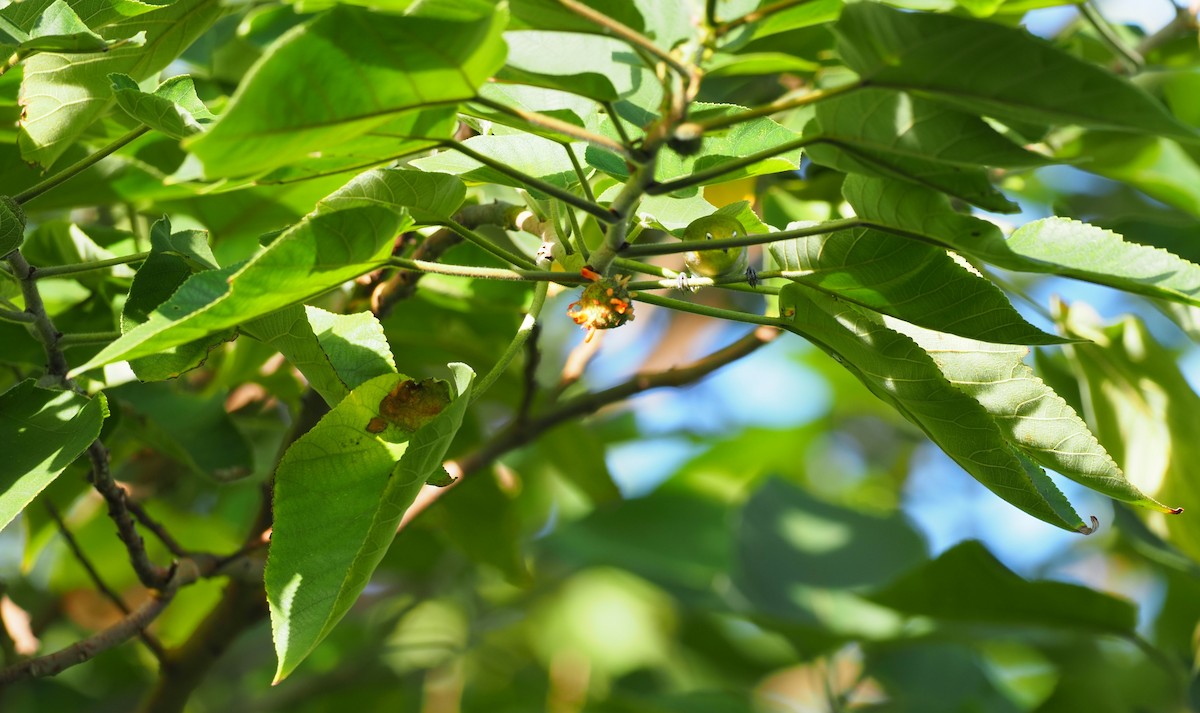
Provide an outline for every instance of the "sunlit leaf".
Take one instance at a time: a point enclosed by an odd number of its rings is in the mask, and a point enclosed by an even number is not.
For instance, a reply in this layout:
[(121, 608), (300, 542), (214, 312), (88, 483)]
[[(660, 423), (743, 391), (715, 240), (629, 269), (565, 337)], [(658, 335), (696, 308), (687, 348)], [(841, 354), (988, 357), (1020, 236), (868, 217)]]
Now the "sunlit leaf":
[(1049, 159), (1024, 150), (999, 134), (979, 118), (911, 94), (874, 88), (855, 91), (821, 102), (816, 109), (816, 118), (805, 128), (805, 136), (818, 141), (809, 147), (808, 155), (815, 161), (841, 170), (902, 179), (942, 191), (992, 211), (1010, 212), (1017, 207), (992, 186), (986, 171), (988, 166), (1018, 167), (1044, 165)]
[(882, 229), (940, 244), (967, 255), (971, 255), (1009, 270), (1062, 275), (1145, 295), (1200, 306), (1200, 267), (1161, 249), (1125, 241), (1120, 235), (1098, 227), (1063, 218), (1051, 218), (1030, 222), (1019, 228), (1006, 240), (997, 226), (981, 219), (953, 212), (944, 197), (927, 189), (879, 179), (849, 176), (843, 186), (846, 199), (863, 219)]
[(108, 77), (112, 83), (114, 94), (118, 105), (133, 118), (148, 126), (169, 136), (180, 139), (202, 131), (205, 124), (210, 123), (215, 117), (197, 96), (192, 79), (186, 75), (179, 75), (166, 80), (152, 92), (143, 92), (131, 78), (123, 74), (113, 74)]
[(317, 209), (298, 224), (277, 237), (246, 263), (192, 275), (169, 300), (149, 314), (146, 322), (129, 331), (76, 371), (81, 372), (115, 361), (133, 359), (210, 335), (314, 296), (383, 264), (391, 254), (395, 235), (413, 223), (407, 208), (441, 211), (447, 201), (446, 178), (402, 170), (376, 170), (360, 176), (319, 203)]
[(1023, 361), (1029, 350), (1024, 347), (989, 343), (931, 331), (893, 320), (884, 320), (889, 327), (908, 336), (930, 355), (951, 384), (978, 400), (993, 417), (1013, 445), (1032, 459), (1092, 489), (1119, 500), (1170, 512), (1169, 508), (1143, 493), (1133, 485), (1067, 402), (1035, 375)]
[[(473, 371), (462, 365), (453, 365), (454, 386), (431, 380), (415, 382), (401, 375), (383, 375), (364, 383), (346, 397), (312, 429), (289, 448), (276, 471), (274, 501), (275, 521), (265, 578), (278, 662), (276, 681), (286, 677), (319, 644), (353, 604), (394, 538), (400, 519), (429, 476), (435, 472), (461, 422), (469, 398)], [(411, 394), (413, 400), (397, 402), (397, 394)]]
[(94, 442), (108, 413), (106, 401), (102, 394), (89, 398), (71, 391), (51, 390), (36, 387), (34, 380), (25, 380), (0, 395), (0, 439), (6, 446), (4, 459), (0, 459), (0, 529), (12, 521), (33, 499)]
[(395, 363), (381, 325), (371, 312), (340, 316), (312, 306), (293, 305), (243, 325), (245, 332), (277, 349), (301, 373), (329, 405), (335, 405), (352, 390), (371, 378), (396, 371)]
[(1060, 344), (1064, 338), (1042, 332), (1022, 318), (1001, 291), (990, 282), (960, 265), (942, 249), (874, 230), (861, 228), (820, 235), (797, 238), (771, 244), (774, 259), (783, 269), (810, 273), (792, 278), (838, 297), (927, 328), (993, 342), (1017, 344)]
[(903, 12), (875, 3), (856, 3), (847, 7), (834, 27), (840, 54), (847, 65), (873, 86), (918, 91), (984, 115), (1019, 121), (1078, 125), (1144, 133), (1156, 133), (1195, 141), (1196, 133), (1169, 115), (1164, 106), (1138, 87), (1113, 74), (1073, 56), (1023, 30), (951, 15)]
[(24, 108), (19, 139), (22, 158), (49, 167), (114, 102), (108, 74), (117, 73), (127, 74), (135, 81), (142, 81), (163, 69), (215, 21), (223, 10), (217, 0), (179, 0), (173, 3), (119, 21), (105, 27), (102, 32), (105, 37), (126, 38), (145, 31), (146, 41), (143, 46), (124, 46), (100, 55), (41, 53), (25, 61), (25, 78), (21, 87), (21, 104)]
[[(1200, 422), (1193, 416), (1200, 407), (1200, 398), (1191, 387), (1172, 354), (1157, 342), (1139, 319), (1130, 316), (1106, 325), (1092, 309), (1083, 304), (1067, 305), (1055, 303), (1056, 319), (1067, 334), (1092, 341), (1068, 346), (1067, 355), (1082, 392), (1085, 419), (1128, 478), (1140, 490), (1164, 502), (1188, 507), (1200, 497), (1193, 471), (1200, 454)], [(1171, 542), (1200, 561), (1200, 525), (1190, 511), (1176, 517), (1166, 517), (1165, 525)]]
[(359, 8), (339, 5), (287, 34), (271, 47), (243, 82), (229, 106), (210, 130), (190, 143), (189, 148), (202, 161), (207, 178), (259, 173), (288, 164), (314, 151), (327, 150), (389, 122), (398, 112), (468, 100), (504, 60), (504, 44), (500, 34), (507, 16), (502, 11), (480, 20), (454, 20), (375, 13)]
[(780, 294), (780, 313), (785, 319), (783, 326), (821, 347), (860, 379), (875, 395), (891, 405), (930, 437), (949, 457), (997, 495), (1031, 515), (1066, 530), (1086, 529), (1083, 522), (1041, 469), (1015, 453), (994, 419), (981, 405), (948, 382), (930, 356), (907, 337), (865, 317), (853, 307), (798, 284), (790, 284)]

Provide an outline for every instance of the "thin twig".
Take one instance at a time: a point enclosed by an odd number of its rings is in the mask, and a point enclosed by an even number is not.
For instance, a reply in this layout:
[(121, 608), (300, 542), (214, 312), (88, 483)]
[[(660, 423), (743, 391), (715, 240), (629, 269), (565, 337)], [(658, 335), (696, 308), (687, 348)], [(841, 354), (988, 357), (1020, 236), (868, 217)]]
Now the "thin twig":
[(518, 119), (528, 124), (550, 130), (613, 152), (626, 158), (632, 157), (629, 148), (607, 137), (578, 126), (538, 112), (512, 107), (486, 97), (478, 96), (470, 101)]
[(545, 432), (565, 423), (572, 422), (610, 405), (655, 388), (676, 387), (692, 383), (731, 363), (748, 355), (775, 339), (781, 332), (775, 328), (764, 326), (755, 329), (737, 341), (688, 365), (663, 371), (638, 373), (626, 381), (608, 389), (583, 395), (565, 402), (533, 419), (512, 422), (481, 447), (456, 460), (446, 463), (447, 470), (460, 476), (452, 486), (443, 488), (425, 487), (406, 513), (399, 528), (404, 527), (439, 498), (462, 482), (466, 476), (489, 466), (502, 454), (529, 443)]
[(1078, 8), (1082, 16), (1097, 32), (1103, 41), (1108, 44), (1132, 73), (1136, 73), (1144, 66), (1145, 60), (1135, 49), (1127, 45), (1117, 34), (1109, 24), (1089, 2), (1078, 3)]
[[(506, 371), (513, 358), (523, 349), (527, 340), (534, 331), (539, 316), (546, 299), (549, 282), (541, 282), (535, 287), (532, 302), (515, 336), (491, 370), (482, 378), (477, 383), (472, 391), (471, 402), (475, 401), (490, 388), (493, 383)], [(539, 266), (544, 268), (549, 266), (550, 259), (546, 258), (539, 261)]]
[(149, 126), (142, 126), (119, 138), (72, 165), (17, 194), (13, 199), (17, 204), (24, 204), (50, 190), (82, 172), (149, 131)]
[[(126, 616), (132, 613), (124, 601), (103, 579), (68, 528), (60, 514), (53, 504), (47, 501), (45, 507), (70, 550), (88, 575), (97, 589), (107, 598)], [(137, 635), (158, 660), (162, 661), (164, 657), (164, 651), (160, 641), (144, 630), (138, 630)]]
[(98, 270), (120, 265), (143, 261), (149, 257), (149, 252), (142, 252), (134, 254), (96, 261), (55, 266), (36, 267), (31, 275), (32, 279), (42, 279), (71, 274), (75, 274)]
[(752, 154), (719, 164), (709, 169), (695, 172), (674, 180), (647, 185), (646, 193), (650, 195), (661, 195), (710, 182), (724, 175), (784, 153), (802, 148), (821, 139), (812, 137), (802, 137)]
[(616, 218), (611, 210), (560, 187), (524, 173), (493, 158), (475, 151), (461, 142), (445, 141), (441, 145), (458, 152), (478, 162), (507, 175), (525, 185), (559, 199), (592, 215), (602, 221), (610, 223), (615, 222)]
[(34, 317), (28, 313), (4, 309), (0, 309), (0, 320), (21, 323), (34, 323)]
[(621, 251), (621, 258), (632, 258), (668, 254), (675, 254), (695, 250), (718, 250), (776, 242), (795, 238), (812, 236), (860, 227), (867, 227), (868, 223), (858, 218), (848, 218), (829, 221), (803, 228), (772, 233), (751, 234), (734, 238), (692, 241), (674, 241), (658, 243), (632, 245)]
[(189, 560), (184, 560), (174, 569), (174, 573), (160, 591), (152, 592), (152, 599), (108, 628), (56, 652), (24, 661), (0, 671), (0, 686), (28, 679), (55, 675), (68, 668), (90, 660), (99, 654), (127, 640), (144, 629), (163, 612), (178, 589), (195, 581), (202, 573), (200, 568)]
[(89, 477), (94, 487), (106, 501), (109, 516), (116, 524), (119, 537), (125, 545), (134, 570), (143, 585), (151, 589), (161, 589), (170, 581), (171, 570), (160, 567), (151, 561), (146, 551), (144, 541), (138, 532), (128, 507), (128, 497), (125, 490), (113, 480), (110, 469), (108, 448), (99, 440), (95, 440), (88, 448), (87, 452), (92, 464), (92, 469)]
[(60, 347), (64, 349), (80, 346), (86, 346), (100, 344), (107, 344), (114, 341), (121, 336), (121, 333), (116, 331), (108, 332), (93, 332), (67, 333), (60, 336), (59, 341)]
[(608, 114), (611, 122), (623, 145), (627, 147), (633, 147), (634, 143), (626, 131), (619, 115), (613, 103), (608, 101), (600, 103)]
[(681, 76), (686, 79), (692, 77), (692, 71), (677, 60), (668, 52), (659, 47), (643, 34), (594, 9), (575, 0), (558, 0), (560, 4), (581, 17), (599, 26), (609, 33), (627, 42), (648, 52), (665, 63)]
[(172, 555), (181, 558), (191, 556), (193, 553), (180, 545), (176, 539), (168, 532), (164, 526), (148, 514), (140, 502), (132, 499), (126, 499), (126, 506), (141, 525), (154, 534)]
[(716, 26), (714, 31), (717, 37), (721, 37), (733, 30), (744, 25), (758, 22), (770, 16), (799, 5), (802, 5), (812, 0), (780, 0), (772, 4), (762, 7), (747, 14)]
[(862, 82), (858, 81), (827, 89), (819, 89), (810, 91), (800, 96), (787, 99), (782, 99), (775, 102), (734, 114), (719, 116), (695, 122), (705, 131), (713, 131), (724, 128), (756, 118), (767, 116), (784, 111), (805, 106), (859, 89), (866, 85)]

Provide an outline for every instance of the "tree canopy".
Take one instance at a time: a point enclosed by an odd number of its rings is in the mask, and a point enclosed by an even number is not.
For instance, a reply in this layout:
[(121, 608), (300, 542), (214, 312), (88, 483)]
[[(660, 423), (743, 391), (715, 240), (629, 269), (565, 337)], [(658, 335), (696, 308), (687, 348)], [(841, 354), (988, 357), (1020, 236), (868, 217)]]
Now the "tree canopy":
[(1200, 626), (1199, 397), (1193, 385), (1200, 326), (1200, 56), (1195, 13), (1169, 4), (1127, 20), (1120, 4), (1038, 0), (378, 0), (221, 3), (216, 0), (23, 0), (0, 10), (0, 287), (0, 701), (4, 710), (311, 711), (706, 713), (809, 711), (1184, 711), (1198, 704), (1194, 631)]

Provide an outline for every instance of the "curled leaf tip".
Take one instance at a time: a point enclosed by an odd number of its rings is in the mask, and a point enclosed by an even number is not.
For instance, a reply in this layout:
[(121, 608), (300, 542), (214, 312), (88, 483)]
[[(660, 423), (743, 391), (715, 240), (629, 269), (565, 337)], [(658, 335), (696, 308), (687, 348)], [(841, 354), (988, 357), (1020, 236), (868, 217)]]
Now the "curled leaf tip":
[(1166, 513), (1176, 515), (1184, 513), (1184, 508), (1179, 507), (1177, 508), (1166, 508)]
[(1077, 528), (1077, 531), (1084, 535), (1090, 535), (1097, 531), (1099, 528), (1100, 523), (1097, 517), (1092, 514), (1089, 518), (1092, 526), (1082, 525)]

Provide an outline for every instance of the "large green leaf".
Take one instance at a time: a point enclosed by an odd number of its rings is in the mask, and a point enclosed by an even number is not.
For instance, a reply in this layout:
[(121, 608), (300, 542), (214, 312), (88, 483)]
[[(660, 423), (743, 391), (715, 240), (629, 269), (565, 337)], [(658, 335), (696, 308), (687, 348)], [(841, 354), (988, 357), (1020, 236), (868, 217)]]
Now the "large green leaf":
[(320, 178), (340, 173), (357, 172), (432, 148), (453, 133), (458, 121), (456, 106), (441, 106), (402, 112), (386, 123), (375, 127), (363, 134), (326, 149), (302, 157), (257, 179), (256, 184), (290, 183)]
[(465, 365), (452, 365), (454, 386), (431, 380), (417, 383), (401, 375), (383, 375), (360, 385), (286, 452), (275, 474), (274, 526), (265, 580), (278, 659), (276, 682), (291, 673), (341, 619), (359, 595), (393, 539), (402, 516), (428, 478), (437, 471), (465, 412), (474, 373)]
[(0, 529), (8, 524), (48, 485), (98, 437), (102, 423), (108, 413), (105, 398), (102, 393), (91, 399), (74, 392), (43, 389), (36, 386), (34, 380), (25, 380), (0, 395), (0, 441), (5, 444), (4, 458), (0, 460)]
[(341, 4), (283, 36), (252, 69), (231, 100), (230, 105), (209, 131), (191, 141), (190, 148), (203, 164), (208, 178), (260, 173), (289, 163), (315, 151), (329, 149), (387, 123), (400, 112), (463, 101), (474, 96), (479, 86), (502, 65), (505, 49), (500, 33), (508, 17), (501, 11), (479, 20), (456, 20), (383, 14)]
[(833, 29), (838, 39), (838, 50), (846, 64), (871, 85), (923, 92), (975, 112), (1005, 120), (1079, 125), (1144, 133), (1157, 133), (1190, 140), (1198, 138), (1192, 130), (1172, 117), (1161, 103), (1136, 86), (1106, 70), (1071, 55), (1021, 29), (950, 15), (905, 12), (874, 3), (858, 3), (847, 6)]
[[(1183, 374), (1174, 355), (1155, 340), (1140, 320), (1130, 316), (1106, 325), (1088, 305), (1055, 305), (1056, 319), (1066, 334), (1092, 341), (1068, 346), (1067, 356), (1081, 388), (1084, 414), (1088, 424), (1137, 488), (1165, 502), (1189, 506), (1200, 498), (1193, 467), (1200, 455), (1200, 399)], [(1189, 512), (1179, 517), (1165, 517), (1171, 542), (1200, 561), (1200, 521)]]
[(396, 234), (413, 224), (407, 208), (425, 209), (431, 202), (440, 208), (447, 198), (445, 185), (458, 179), (409, 171), (388, 169), (366, 172), (320, 202), (314, 212), (282, 234), (245, 263), (193, 275), (164, 303), (148, 315), (147, 321), (126, 333), (76, 370), (76, 374), (118, 360), (134, 359), (228, 329), (287, 306), (302, 302), (383, 264), (391, 255)]
[(968, 541), (952, 548), (930, 563), (906, 574), (870, 597), (875, 601), (903, 612), (946, 620), (1005, 626), (1030, 626), (1078, 629), (1129, 636), (1135, 633), (1138, 612), (1132, 603), (1081, 586), (1051, 581), (1028, 582), (1005, 567), (977, 541)]
[(844, 171), (898, 178), (939, 190), (989, 210), (1005, 212), (1016, 208), (992, 186), (986, 172), (986, 166), (1020, 167), (1044, 164), (1049, 160), (1025, 150), (1002, 136), (979, 118), (909, 93), (879, 89), (863, 89), (832, 98), (817, 105), (815, 119), (806, 126), (805, 137), (821, 140), (808, 147), (809, 157), (816, 162)]
[(995, 419), (976, 401), (949, 383), (930, 356), (909, 338), (861, 314), (855, 306), (835, 300), (800, 284), (787, 284), (780, 293), (780, 312), (785, 328), (804, 337), (832, 355), (878, 397), (888, 403), (927, 434), (950, 458), (997, 495), (1033, 516), (1067, 530), (1086, 531), (1086, 526), (1043, 471), (1013, 450)]
[(989, 343), (931, 331), (895, 320), (884, 320), (889, 327), (908, 336), (930, 355), (951, 384), (979, 401), (994, 418), (1011, 444), (1037, 462), (1097, 491), (1116, 499), (1167, 512), (1173, 511), (1142, 492), (1132, 484), (1070, 405), (1033, 373), (1023, 361), (1029, 350), (1025, 347)]
[(927, 328), (987, 341), (1011, 344), (1050, 344), (1064, 342), (1063, 338), (1043, 332), (1024, 320), (1000, 290), (990, 282), (962, 266), (942, 249), (875, 230), (861, 228), (820, 235), (804, 237), (773, 243), (769, 249), (777, 262), (786, 270), (813, 271), (809, 275), (794, 277), (797, 281), (872, 309)]
[(245, 332), (276, 349), (305, 376), (311, 387), (317, 391), (328, 404), (335, 405), (352, 390), (371, 378), (397, 371), (383, 328), (373, 314), (366, 312), (350, 315), (339, 315), (311, 306), (294, 305), (247, 323), (242, 328)]
[(498, 75), (498, 79), (575, 93), (600, 101), (615, 101), (625, 92), (629, 91), (641, 74), (640, 61), (630, 54), (629, 46), (616, 39), (589, 34), (538, 31), (516, 31), (504, 34), (510, 50), (506, 64)]
[(1062, 275), (1149, 296), (1200, 306), (1200, 267), (1162, 249), (1125, 241), (1120, 235), (1098, 227), (1063, 218), (1050, 218), (1031, 222), (1018, 229), (1006, 240), (998, 227), (987, 221), (954, 212), (942, 195), (927, 189), (891, 181), (850, 175), (843, 185), (844, 195), (860, 217), (880, 229), (939, 244), (1010, 270)]
[(217, 0), (178, 0), (173, 3), (136, 16), (126, 18), (103, 28), (100, 33), (106, 38), (118, 39), (130, 37), (140, 32), (147, 33), (144, 46), (124, 46), (99, 55), (42, 53), (26, 59), (21, 90), (21, 103), (24, 109), (19, 140), (23, 159), (48, 167), (106, 111), (113, 101), (108, 75), (114, 73), (128, 74), (135, 81), (142, 81), (163, 69), (214, 22), (223, 10)]

